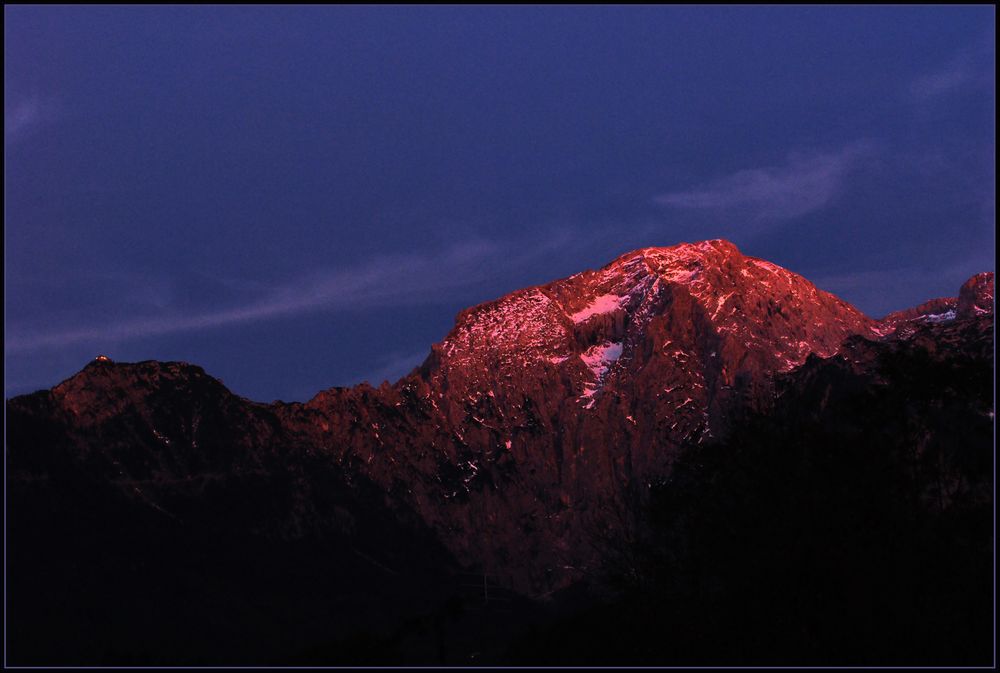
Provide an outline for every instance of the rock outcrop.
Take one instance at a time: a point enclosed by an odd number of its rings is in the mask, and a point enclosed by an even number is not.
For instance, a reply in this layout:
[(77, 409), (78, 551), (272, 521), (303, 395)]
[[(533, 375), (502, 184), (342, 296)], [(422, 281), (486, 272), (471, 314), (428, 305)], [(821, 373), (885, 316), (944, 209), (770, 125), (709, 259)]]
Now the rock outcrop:
[[(851, 370), (861, 385), (878, 385), (875, 362), (897, 342), (919, 351), (976, 349), (975, 363), (992, 361), (993, 273), (978, 274), (963, 285), (958, 299), (939, 299), (875, 320), (789, 270), (743, 254), (726, 240), (631, 251), (602, 268), (523, 290), (460, 312), (452, 330), (417, 369), (392, 385), (330, 388), (305, 403), (263, 405), (236, 396), (200, 368), (182, 363), (118, 363), (102, 357), (53, 389), (7, 400), (8, 493), (13, 546), (12, 571), (27, 578), (24, 592), (47, 595), (29, 568), (46, 567), (46, 577), (73, 577), (82, 571), (95, 586), (135, 572), (155, 550), (150, 566), (162, 574), (194, 557), (207, 563), (232, 553), (257, 560), (233, 576), (273, 582), (273, 572), (321, 556), (337, 567), (326, 588), (353, 601), (374, 591), (392, 606), (422, 604), (428, 592), (441, 597), (462, 570), (523, 596), (539, 598), (599, 574), (611, 545), (619, 545), (683, 453), (731, 438), (749, 414), (768, 413), (790, 380), (805, 381), (811, 371)], [(111, 548), (115, 561), (96, 563), (57, 556), (62, 538), (93, 555)], [(237, 638), (238, 624), (227, 624), (222, 635), (202, 624), (212, 638)], [(50, 530), (58, 539), (35, 545), (38, 530)], [(39, 612), (35, 637), (44, 632), (45, 614)], [(444, 603), (430, 608), (439, 627)], [(33, 605), (25, 593), (16, 605)]]

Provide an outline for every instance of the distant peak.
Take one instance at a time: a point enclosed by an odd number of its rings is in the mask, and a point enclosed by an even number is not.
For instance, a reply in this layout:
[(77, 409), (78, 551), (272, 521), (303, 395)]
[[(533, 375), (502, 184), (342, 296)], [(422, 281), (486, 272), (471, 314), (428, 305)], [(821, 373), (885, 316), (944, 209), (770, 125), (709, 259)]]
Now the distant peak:
[(988, 313), (992, 314), (994, 310), (994, 272), (982, 272), (971, 277), (961, 286), (958, 301), (957, 312), (958, 318), (971, 317)]
[(149, 360), (137, 362), (119, 362), (100, 354), (85, 365), (80, 371), (58, 385), (56, 389), (66, 388), (78, 381), (91, 382), (95, 376), (102, 379), (127, 381), (142, 379), (174, 379), (207, 376), (202, 367), (181, 361), (167, 361)]

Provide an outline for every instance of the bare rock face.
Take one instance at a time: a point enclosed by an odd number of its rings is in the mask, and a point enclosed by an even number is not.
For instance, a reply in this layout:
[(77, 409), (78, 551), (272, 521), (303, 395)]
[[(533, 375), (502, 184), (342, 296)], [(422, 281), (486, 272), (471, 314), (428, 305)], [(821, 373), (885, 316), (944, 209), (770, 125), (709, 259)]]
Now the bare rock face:
[[(811, 506), (839, 517), (837, 498), (814, 495), (814, 487), (840, 494), (855, 512), (842, 521), (863, 520), (885, 474), (916, 475), (919, 488), (901, 501), (928, 500), (930, 509), (989, 503), (993, 305), (993, 273), (978, 274), (963, 285), (958, 298), (936, 299), (876, 321), (786, 269), (743, 254), (730, 242), (718, 240), (630, 252), (599, 269), (520, 291), (465, 310), (419, 368), (393, 385), (331, 388), (303, 404), (259, 404), (234, 395), (199, 367), (175, 362), (116, 363), (102, 356), (53, 389), (7, 400), (6, 417), (12, 632), (14, 662), (57, 664), (262, 662), (299, 652), (311, 663), (399, 663), (384, 650), (387, 643), (428, 663), (480, 662), (483, 601), (477, 583), (508, 591), (497, 646), (541, 609), (536, 601), (576, 582), (606, 575), (609, 559), (626, 556), (625, 573), (665, 588), (665, 604), (688, 592), (688, 571), (661, 567), (665, 558), (701, 573), (706, 555), (730, 558), (723, 568), (740, 566), (748, 548), (760, 551), (759, 569), (775, 568), (771, 554), (788, 546), (781, 517), (812, 526)], [(664, 492), (691, 505), (663, 530), (673, 550), (644, 564), (635, 560), (650, 529), (646, 516)], [(691, 631), (715, 643), (719, 616), (758, 602), (731, 592), (728, 607), (705, 606), (717, 584), (680, 607), (674, 631), (700, 613), (705, 622)], [(633, 620), (602, 626), (596, 633), (656, 642), (663, 621), (645, 625), (644, 607)], [(773, 503), (776, 523), (771, 541), (748, 532), (760, 504), (740, 513), (754, 499)], [(791, 557), (775, 583), (826, 556), (824, 530), (800, 564)], [(787, 495), (799, 497), (803, 512), (786, 517)], [(964, 561), (939, 577), (968, 575)], [(744, 539), (733, 541), (733, 522), (741, 520)], [(853, 551), (868, 560), (869, 541)], [(763, 585), (744, 578), (751, 596)], [(670, 651), (687, 640), (679, 630)], [(477, 579), (470, 599), (467, 572)], [(925, 583), (923, 563), (912, 577)], [(951, 558), (956, 544), (940, 544)]]
[[(453, 329), (418, 370), (392, 387), (325, 391), (305, 405), (288, 409), (287, 424), (312, 429), (314, 439), (414, 506), (462, 561), (479, 565), (526, 593), (541, 594), (586, 574), (594, 560), (594, 544), (628, 522), (626, 513), (668, 469), (679, 447), (725, 433), (733, 406), (768, 397), (771, 375), (796, 368), (812, 353), (826, 358), (851, 334), (877, 338), (877, 324), (853, 307), (779, 266), (741, 254), (732, 243), (719, 240), (662, 248), (648, 248), (623, 255), (604, 268), (524, 290), (461, 312)], [(529, 569), (515, 559), (534, 558)]]
[(959, 297), (933, 299), (911, 308), (891, 313), (878, 321), (875, 329), (879, 336), (904, 339), (911, 337), (924, 325), (949, 323), (955, 320), (966, 320), (977, 316), (993, 314), (994, 272), (984, 272), (973, 276), (961, 286)]
[(957, 317), (966, 318), (986, 314), (992, 314), (994, 310), (994, 272), (985, 272), (977, 274), (964, 283), (961, 287), (956, 310)]
[[(979, 274), (964, 285), (959, 299), (938, 299), (877, 321), (790, 271), (740, 252), (731, 242), (715, 240), (628, 252), (602, 268), (520, 291), (460, 312), (451, 331), (419, 368), (393, 385), (328, 389), (304, 404), (258, 404), (234, 396), (199, 368), (179, 363), (118, 364), (102, 358), (54, 389), (8, 403), (15, 422), (48, 422), (77, 461), (91, 466), (90, 477), (115, 482), (133, 500), (173, 516), (194, 515), (202, 493), (218, 484), (237, 484), (241, 507), (233, 510), (247, 530), (280, 539), (352, 534), (358, 514), (346, 505), (354, 488), (377, 492), (385, 516), (408, 517), (407, 530), (429, 529), (456, 559), (529, 596), (540, 596), (587, 576), (600, 560), (602, 546), (631, 527), (633, 514), (666, 475), (681, 449), (722, 437), (731, 430), (735, 411), (760, 408), (773, 400), (773, 379), (812, 358), (832, 357), (848, 337), (877, 341), (914, 335), (921, 326), (992, 312), (993, 274)], [(47, 459), (12, 443), (13, 467), (28, 475)], [(266, 480), (280, 474), (281, 489), (269, 491), (266, 505), (254, 500), (248, 484)], [(331, 483), (344, 497), (330, 504)]]
[(891, 313), (880, 320), (878, 329), (881, 334), (886, 335), (894, 333), (901, 325), (913, 321), (917, 321), (926, 323), (945, 322), (955, 319), (958, 302), (957, 297), (932, 299), (917, 306)]

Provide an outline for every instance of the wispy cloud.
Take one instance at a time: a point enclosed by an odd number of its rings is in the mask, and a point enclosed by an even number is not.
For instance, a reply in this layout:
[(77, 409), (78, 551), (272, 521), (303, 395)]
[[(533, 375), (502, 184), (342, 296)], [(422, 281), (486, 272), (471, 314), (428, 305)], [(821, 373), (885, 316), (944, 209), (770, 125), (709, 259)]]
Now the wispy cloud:
[(874, 148), (871, 142), (857, 142), (835, 152), (821, 153), (792, 153), (783, 165), (740, 170), (730, 175), (681, 191), (667, 193), (654, 198), (657, 203), (677, 209), (726, 213), (738, 212), (745, 218), (758, 222), (777, 222), (789, 220), (823, 208), (839, 194), (847, 177)]
[(349, 267), (314, 271), (260, 293), (253, 299), (242, 304), (187, 313), (165, 311), (108, 324), (95, 325), (51, 331), (19, 331), (10, 325), (4, 349), (8, 354), (89, 342), (99, 345), (146, 337), (215, 328), (300, 314), (318, 310), (345, 310), (378, 306), (409, 305), (444, 301), (465, 289), (527, 264), (543, 255), (549, 254), (564, 243), (564, 235), (557, 233), (530, 245), (506, 243), (478, 239), (462, 242), (433, 253), (403, 253), (379, 255)]
[(915, 99), (923, 100), (939, 96), (950, 92), (960, 87), (971, 79), (971, 74), (969, 69), (965, 64), (959, 63), (937, 71), (920, 76), (911, 83), (910, 92)]
[(981, 40), (975, 44), (961, 51), (948, 61), (937, 68), (920, 75), (910, 82), (908, 93), (911, 99), (917, 102), (923, 102), (957, 92), (971, 86), (994, 86), (994, 65), (995, 53), (993, 40)]
[(430, 353), (430, 346), (421, 350), (408, 353), (394, 352), (382, 358), (373, 370), (351, 379), (357, 381), (366, 381), (373, 385), (378, 385), (384, 381), (395, 382), (421, 364)]
[(56, 115), (56, 107), (53, 101), (35, 95), (21, 98), (17, 98), (5, 105), (4, 126), (6, 145), (11, 145), (25, 138), (41, 125), (54, 119)]

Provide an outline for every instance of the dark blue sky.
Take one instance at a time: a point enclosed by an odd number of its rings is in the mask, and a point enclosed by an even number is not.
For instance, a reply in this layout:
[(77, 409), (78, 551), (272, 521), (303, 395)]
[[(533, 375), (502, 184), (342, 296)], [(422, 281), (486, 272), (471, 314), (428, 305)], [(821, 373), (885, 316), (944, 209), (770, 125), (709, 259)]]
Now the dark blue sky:
[(325, 387), (398, 377), (420, 362), (462, 309), (522, 287), (600, 266), (628, 249), (725, 236), (747, 253), (782, 264), (876, 316), (934, 297), (954, 295), (962, 280), (995, 266), (995, 9), (991, 6), (783, 7), (6, 7), (5, 13), (5, 391), (9, 395), (54, 385), (101, 352), (119, 360), (178, 359), (199, 363), (236, 392), (257, 400), (303, 400)]

